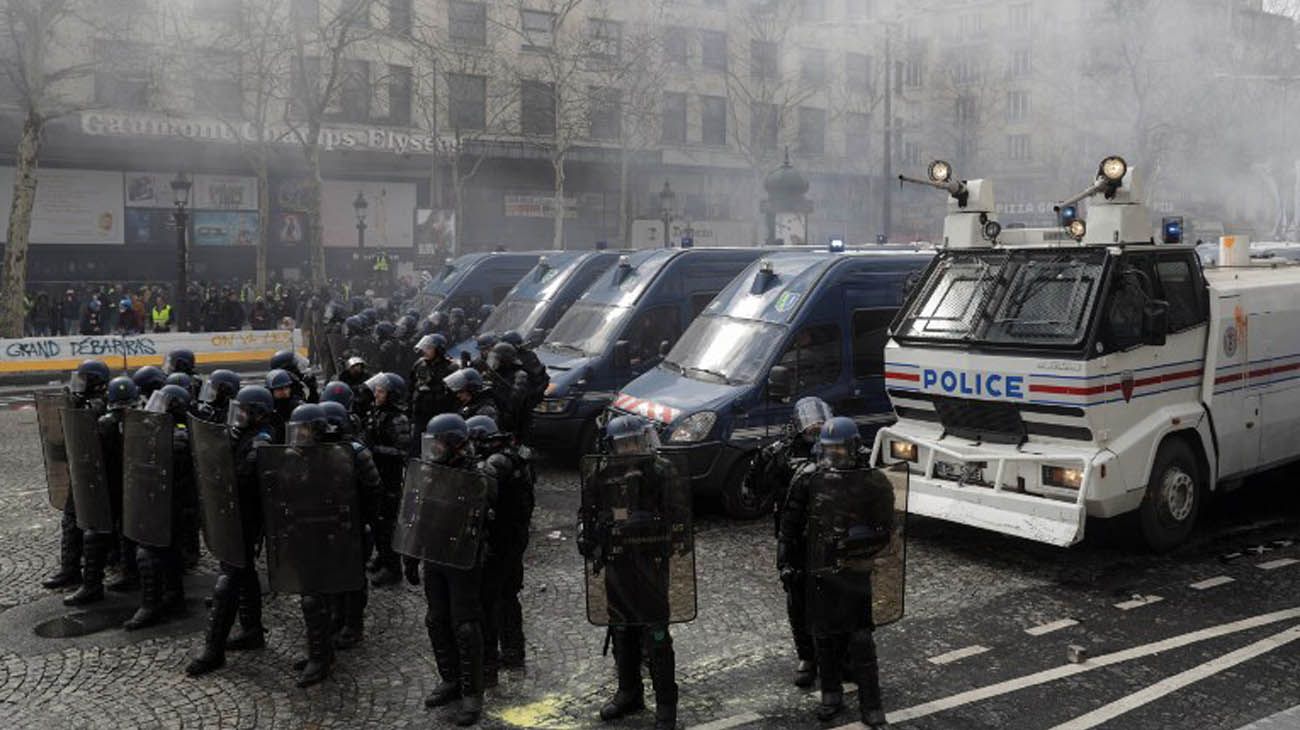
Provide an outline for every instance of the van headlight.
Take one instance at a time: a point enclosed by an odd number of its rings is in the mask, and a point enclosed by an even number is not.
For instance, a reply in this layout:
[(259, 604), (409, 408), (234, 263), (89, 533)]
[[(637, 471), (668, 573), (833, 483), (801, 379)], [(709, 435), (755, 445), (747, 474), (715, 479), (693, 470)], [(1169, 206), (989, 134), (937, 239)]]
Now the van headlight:
[(918, 461), (918, 450), (916, 444), (909, 441), (901, 440), (890, 440), (890, 456), (895, 461), (904, 461), (914, 463)]
[(1043, 465), (1042, 470), (1042, 483), (1047, 486), (1077, 490), (1081, 487), (1083, 474), (1082, 470), (1078, 469)]
[(534, 413), (547, 414), (558, 414), (566, 412), (569, 409), (572, 399), (566, 398), (547, 398), (534, 408)]
[(717, 412), (709, 411), (700, 411), (685, 418), (673, 426), (673, 430), (668, 442), (677, 443), (693, 443), (701, 441), (707, 437), (712, 430), (717, 420)]

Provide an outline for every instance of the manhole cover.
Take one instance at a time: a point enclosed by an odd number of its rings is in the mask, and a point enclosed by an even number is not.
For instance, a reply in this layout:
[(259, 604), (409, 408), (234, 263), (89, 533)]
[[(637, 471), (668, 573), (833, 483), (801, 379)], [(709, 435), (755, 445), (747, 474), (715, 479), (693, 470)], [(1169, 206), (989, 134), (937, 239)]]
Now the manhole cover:
[(41, 638), (71, 638), (84, 636), (113, 628), (120, 628), (124, 622), (132, 616), (135, 611), (134, 606), (90, 612), (81, 612), (65, 615), (40, 623), (34, 627), (34, 633)]

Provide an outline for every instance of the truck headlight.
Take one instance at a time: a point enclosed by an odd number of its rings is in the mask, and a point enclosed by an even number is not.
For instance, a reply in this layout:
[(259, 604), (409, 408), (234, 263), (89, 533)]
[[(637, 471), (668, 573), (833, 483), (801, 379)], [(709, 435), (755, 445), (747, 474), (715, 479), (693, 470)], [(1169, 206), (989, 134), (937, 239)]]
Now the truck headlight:
[(563, 398), (557, 399), (547, 398), (534, 408), (534, 413), (547, 414), (557, 414), (567, 412), (573, 399)]
[(898, 461), (905, 461), (915, 463), (918, 461), (918, 450), (916, 444), (908, 441), (898, 440), (890, 440), (890, 455), (893, 460)]
[(1042, 481), (1044, 485), (1049, 486), (1076, 490), (1081, 487), (1083, 474), (1082, 470), (1070, 468), (1051, 466), (1042, 466)]
[(669, 441), (676, 443), (693, 443), (701, 441), (709, 435), (715, 425), (717, 417), (716, 411), (701, 411), (691, 415), (674, 425)]

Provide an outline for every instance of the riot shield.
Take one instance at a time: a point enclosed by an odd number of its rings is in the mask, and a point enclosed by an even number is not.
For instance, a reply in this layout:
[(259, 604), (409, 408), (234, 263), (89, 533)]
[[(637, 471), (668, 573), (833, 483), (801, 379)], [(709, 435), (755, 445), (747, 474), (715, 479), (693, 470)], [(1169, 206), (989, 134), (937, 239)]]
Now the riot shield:
[(65, 508), (70, 492), (71, 485), (61, 413), (61, 409), (71, 407), (71, 400), (65, 392), (57, 393), (38, 393), (34, 395), (39, 435), (40, 435), (47, 482), (47, 493), (50, 504), (56, 509), (61, 510)]
[(810, 477), (807, 543), (809, 606), (810, 620), (822, 630), (832, 633), (853, 631), (862, 625), (865, 612), (869, 610), (873, 625), (878, 627), (902, 619), (904, 604), (906, 517), (909, 473), (904, 466), (888, 469), (820, 470)]
[(349, 444), (333, 443), (307, 446), (264, 446), (257, 449), (258, 473), (262, 498), (269, 582), (272, 590), (285, 593), (338, 593), (362, 589), (365, 579), (362, 548), (362, 516), (355, 484), (353, 454)]
[(217, 560), (239, 567), (246, 567), (242, 521), (232, 441), (228, 429), (222, 424), (211, 423), (191, 416), (189, 425), (194, 472), (201, 510), (201, 523), (206, 543), (210, 551)]
[(172, 541), (172, 526), (175, 467), (173, 459), (174, 418), (169, 414), (130, 410), (125, 413), (123, 431), (123, 532), (126, 537), (141, 544), (156, 547), (168, 547)]
[(346, 358), (345, 354), (348, 348), (347, 338), (340, 331), (332, 331), (325, 334), (325, 341), (328, 351), (328, 356), (333, 366), (334, 377), (336, 378), (344, 372), (345, 368)]
[(690, 489), (685, 461), (661, 456), (628, 456), (592, 455), (584, 458), (581, 469), (581, 511), (586, 549), (585, 576), (588, 621), (597, 626), (640, 626), (688, 622), (697, 616), (697, 599)]
[(393, 549), (402, 555), (456, 569), (468, 569), (477, 562), (490, 500), (496, 489), (495, 480), (479, 472), (454, 468), (413, 459), (407, 465), (405, 486), (392, 544)]
[(82, 529), (104, 532), (113, 532), (115, 528), (106, 467), (98, 434), (98, 412), (86, 409), (66, 408), (61, 413), (72, 493), (75, 506), (77, 526)]

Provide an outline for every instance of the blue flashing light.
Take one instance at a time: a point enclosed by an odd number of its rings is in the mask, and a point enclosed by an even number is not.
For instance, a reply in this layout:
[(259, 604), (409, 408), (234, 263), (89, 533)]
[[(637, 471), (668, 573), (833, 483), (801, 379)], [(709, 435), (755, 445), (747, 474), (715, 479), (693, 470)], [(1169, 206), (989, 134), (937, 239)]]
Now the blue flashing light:
[(1076, 206), (1070, 205), (1061, 208), (1059, 212), (1060, 226), (1065, 227), (1078, 218), (1078, 210)]
[(1162, 239), (1165, 244), (1176, 244), (1182, 242), (1184, 230), (1184, 222), (1182, 217), (1165, 217), (1162, 222)]
[(834, 237), (830, 239), (829, 248), (829, 252), (838, 253), (845, 251), (845, 243), (843, 239), (838, 237)]
[(693, 247), (693, 237), (687, 236), (682, 236), (680, 240), (680, 247), (684, 249), (691, 248)]
[(595, 242), (595, 249), (603, 251), (607, 249), (608, 245), (607, 241), (601, 240)]
[(876, 235), (875, 240), (878, 245), (884, 245), (888, 243), (888, 239), (887, 234), (881, 233)]

